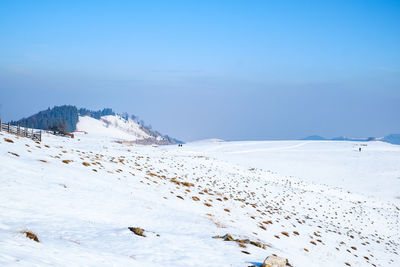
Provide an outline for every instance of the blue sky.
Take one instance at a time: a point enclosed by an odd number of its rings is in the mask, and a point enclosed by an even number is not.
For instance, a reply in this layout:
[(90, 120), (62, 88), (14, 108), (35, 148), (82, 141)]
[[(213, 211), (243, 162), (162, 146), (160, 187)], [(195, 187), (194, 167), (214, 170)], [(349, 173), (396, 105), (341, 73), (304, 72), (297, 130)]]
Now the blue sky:
[(186, 141), (216, 137), (232, 140), (293, 139), (315, 134), (331, 137), (340, 135), (353, 136), (381, 136), (400, 131), (400, 1), (253, 1), (0, 1), (0, 114), (3, 120), (18, 119), (55, 105), (70, 104), (93, 109), (112, 107), (117, 111), (135, 114), (162, 132)]

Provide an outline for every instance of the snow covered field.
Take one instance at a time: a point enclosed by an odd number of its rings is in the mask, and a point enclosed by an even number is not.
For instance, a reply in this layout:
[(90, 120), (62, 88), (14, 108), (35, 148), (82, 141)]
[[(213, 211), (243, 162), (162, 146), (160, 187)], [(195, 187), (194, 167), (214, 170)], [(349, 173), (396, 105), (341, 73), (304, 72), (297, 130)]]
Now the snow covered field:
[[(292, 141), (195, 143), (182, 146), (125, 146), (91, 135), (77, 136), (73, 139), (44, 135), (41, 144), (1, 132), (0, 140), (0, 266), (256, 266), (260, 266), (265, 257), (274, 254), (288, 258), (291, 266), (400, 266), (400, 186), (400, 146), (371, 141), (358, 152), (359, 143), (347, 142)], [(248, 239), (257, 243), (223, 241), (212, 236), (228, 234), (238, 239)], [(136, 235), (129, 230), (131, 226), (144, 228), (146, 237)], [(37, 235), (40, 243), (27, 238), (21, 230), (29, 230)], [(265, 244), (264, 249), (253, 244)]]
[(359, 142), (337, 141), (251, 141), (247, 142), (221, 142), (217, 144), (198, 144), (194, 143), (188, 148), (195, 153), (200, 153), (209, 155), (250, 167), (256, 167), (276, 172), (282, 175), (298, 177), (305, 181), (339, 187), (352, 191), (390, 200), (396, 198), (400, 200), (400, 146), (381, 142)]

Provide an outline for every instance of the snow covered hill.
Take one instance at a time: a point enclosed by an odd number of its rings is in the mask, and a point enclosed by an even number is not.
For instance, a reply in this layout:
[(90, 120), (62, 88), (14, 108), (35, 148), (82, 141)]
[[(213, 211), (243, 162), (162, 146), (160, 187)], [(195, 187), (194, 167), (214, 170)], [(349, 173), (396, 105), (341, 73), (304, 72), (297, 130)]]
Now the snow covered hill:
[(76, 127), (78, 131), (82, 131), (86, 132), (90, 135), (98, 137), (105, 137), (119, 139), (124, 139), (128, 140), (133, 141), (140, 139), (150, 138), (150, 136), (134, 121), (130, 119), (126, 120), (117, 115), (114, 116), (110, 115), (101, 117), (100, 120), (87, 116), (79, 116), (79, 120)]
[(140, 125), (135, 121), (129, 118), (125, 119), (118, 115), (109, 115), (107, 116), (102, 116), (99, 120), (88, 116), (79, 116), (79, 120), (76, 126), (77, 132), (84, 132), (93, 137), (110, 139), (127, 141), (134, 142), (145, 142), (150, 143), (165, 144), (169, 144), (169, 141), (158, 133), (150, 130)]
[(90, 136), (100, 138), (122, 142), (130, 142), (133, 144), (155, 144), (164, 145), (184, 143), (176, 139), (159, 133), (144, 124), (143, 120), (139, 121), (137, 116), (127, 114), (126, 112), (121, 115), (116, 114), (110, 107), (95, 111), (70, 105), (64, 105), (62, 106), (55, 106), (39, 112), (26, 118), (16, 121), (11, 121), (10, 124), (36, 129), (49, 130), (64, 134), (72, 132), (80, 133), (84, 132), (89, 134)]
[[(394, 179), (382, 184), (383, 190), (393, 195), (387, 198), (375, 194), (361, 184), (376, 179), (371, 175), (364, 179), (356, 168), (369, 165), (368, 171), (381, 174), (380, 179), (400, 178), (400, 150), (398, 146), (375, 142), (358, 153), (356, 142), (302, 141), (192, 143), (182, 146), (126, 146), (113, 142), (94, 132), (71, 139), (44, 134), (42, 143), (1, 132), (0, 140), (0, 266), (260, 266), (265, 257), (274, 254), (287, 258), (292, 266), (400, 266), (400, 200), (396, 198), (397, 185)], [(143, 227), (145, 236), (136, 235), (127, 227)], [(360, 187), (356, 189), (355, 182), (348, 185), (340, 179), (358, 179)], [(23, 231), (29, 231), (37, 235), (39, 242), (29, 239)], [(225, 241), (216, 237), (229, 234), (237, 241)], [(316, 168), (311, 172), (301, 171), (300, 164), (306, 169)], [(323, 183), (317, 181), (318, 176), (323, 177)]]

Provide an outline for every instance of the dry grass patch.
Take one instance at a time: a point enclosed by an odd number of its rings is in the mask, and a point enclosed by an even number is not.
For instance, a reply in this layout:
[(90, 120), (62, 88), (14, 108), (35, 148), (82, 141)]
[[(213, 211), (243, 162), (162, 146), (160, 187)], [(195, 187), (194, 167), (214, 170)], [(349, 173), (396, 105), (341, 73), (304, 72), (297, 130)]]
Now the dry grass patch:
[(8, 138), (4, 138), (4, 142), (5, 141), (9, 143), (14, 143), (14, 141)]
[(19, 154), (12, 152), (8, 152), (8, 153), (17, 157), (20, 157)]
[(62, 160), (63, 163), (68, 164), (73, 161), (71, 160)]
[(86, 162), (82, 162), (82, 166), (83, 165), (87, 167), (91, 165), (90, 163)]
[(282, 232), (281, 233), (281, 234), (287, 237), (289, 237), (289, 233), (285, 231), (284, 231)]
[(257, 247), (265, 249), (266, 248), (266, 244), (261, 243), (261, 242), (249, 240), (250, 239), (237, 239), (233, 238), (230, 234), (225, 234), (224, 236), (220, 236), (218, 235), (213, 237), (213, 238), (218, 239), (222, 239), (225, 241), (232, 241), (238, 243), (239, 246), (243, 247), (243, 244), (245, 247), (245, 244), (250, 244)]
[(178, 181), (178, 180), (174, 178), (173, 177), (170, 181), (178, 185), (182, 185), (187, 187), (191, 187), (195, 185), (193, 183), (185, 182)]

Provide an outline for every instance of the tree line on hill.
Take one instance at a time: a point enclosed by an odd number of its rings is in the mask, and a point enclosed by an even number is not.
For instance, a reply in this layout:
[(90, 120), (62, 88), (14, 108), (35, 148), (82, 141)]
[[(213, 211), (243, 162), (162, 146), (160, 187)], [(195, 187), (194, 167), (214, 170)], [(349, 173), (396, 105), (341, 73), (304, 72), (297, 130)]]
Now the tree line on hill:
[(115, 115), (112, 109), (108, 108), (102, 109), (104, 110), (94, 111), (83, 108), (78, 109), (76, 106), (68, 105), (61, 106), (56, 106), (40, 112), (29, 117), (16, 121), (9, 122), (13, 125), (18, 125), (24, 127), (47, 130), (55, 131), (68, 132), (72, 132), (76, 130), (76, 125), (79, 119), (79, 116), (89, 116), (98, 119), (102, 116), (111, 115)]
[(16, 121), (9, 122), (13, 125), (18, 125), (24, 127), (47, 130), (62, 131), (72, 132), (76, 129), (76, 125), (79, 119), (78, 111), (75, 106), (67, 105), (62, 106), (56, 106), (52, 108), (48, 108), (47, 110), (41, 111), (29, 117)]
[[(64, 133), (68, 132), (72, 132), (76, 130), (76, 126), (79, 120), (79, 116), (89, 116), (96, 119), (100, 119), (102, 116), (113, 115), (117, 114), (110, 108), (105, 108), (101, 110), (95, 111), (84, 108), (78, 108), (72, 105), (64, 105), (62, 106), (56, 106), (40, 112), (29, 117), (21, 119), (17, 121), (11, 121), (11, 125), (20, 125), (18, 126), (46, 130)], [(131, 119), (138, 123), (141, 129), (154, 138), (161, 136), (170, 144), (178, 143), (182, 143), (182, 142), (167, 135), (162, 135), (158, 132), (152, 129), (151, 125), (146, 126), (143, 120), (140, 120), (136, 115), (130, 115), (126, 112), (119, 115), (126, 120)]]
[(99, 119), (103, 116), (111, 115), (115, 115), (115, 112), (110, 108), (105, 108), (102, 110), (95, 111), (89, 110), (85, 108), (80, 108), (78, 111), (79, 115), (82, 116), (89, 116), (96, 119)]

